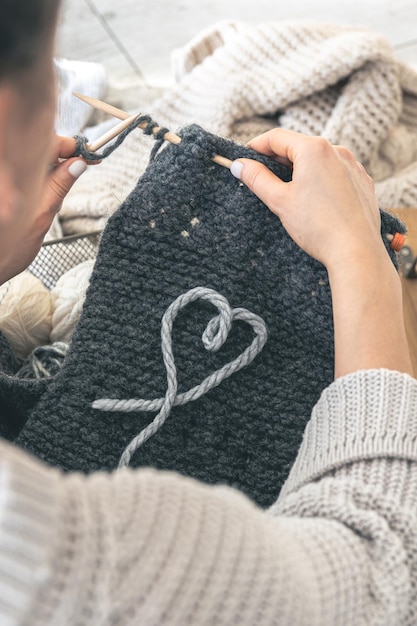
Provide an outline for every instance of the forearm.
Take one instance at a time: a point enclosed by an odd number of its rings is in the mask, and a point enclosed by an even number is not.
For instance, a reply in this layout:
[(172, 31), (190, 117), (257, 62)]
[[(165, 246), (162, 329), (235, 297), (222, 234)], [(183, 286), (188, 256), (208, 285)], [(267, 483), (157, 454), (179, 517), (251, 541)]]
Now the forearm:
[(37, 626), (108, 623), (113, 620), (120, 626), (139, 624), (171, 626), (184, 623), (225, 625), (235, 622), (242, 626), (263, 625), (333, 626), (340, 623), (340, 603), (344, 608), (344, 625), (358, 624), (368, 599), (368, 561), (362, 541), (343, 524), (334, 523), (321, 512), (320, 519), (308, 519), (313, 500), (303, 515), (275, 517), (260, 510), (240, 493), (225, 487), (210, 487), (178, 475), (147, 470), (86, 477), (77, 474), (65, 477), (1, 444), (0, 476), (3, 486), (0, 531), (0, 574), (0, 621), (9, 618), (7, 623)]
[(402, 296), (400, 279), (385, 250), (381, 248), (377, 253), (350, 261), (342, 261), (331, 266), (328, 270), (332, 294), (335, 338), (335, 378), (361, 369), (384, 368), (395, 370), (413, 375), (403, 318)]
[[(277, 624), (307, 626), (333, 624), (321, 620), (321, 596), (328, 596), (328, 585), (319, 585), (307, 551), (292, 539), (292, 521), (279, 523), (259, 509), (243, 495), (226, 487), (211, 487), (175, 474), (147, 470), (118, 472), (112, 475), (96, 474), (89, 477), (74, 474), (65, 477), (0, 442), (0, 476), (3, 492), (0, 521), (0, 623), (17, 624), (29, 623), (33, 626), (116, 623), (120, 626), (143, 624), (150, 626), (172, 626), (185, 623), (226, 625), (235, 622), (244, 626)], [(329, 578), (330, 567), (320, 573), (336, 588), (335, 577)]]
[[(0, 551), (0, 617), (13, 615), (14, 625), (29, 622), (34, 626), (85, 624), (116, 620), (119, 626), (141, 623), (168, 626), (185, 622), (252, 625), (350, 625), (376, 621), (375, 615), (392, 617), (390, 623), (406, 623), (402, 616), (415, 612), (415, 599), (407, 596), (407, 585), (415, 569), (416, 525), (409, 521), (415, 519), (417, 458), (414, 418), (417, 401), (417, 381), (399, 373), (378, 370), (361, 372), (342, 378), (325, 391), (315, 410), (286, 491), (267, 515), (240, 493), (226, 487), (205, 485), (179, 475), (148, 470), (123, 470), (114, 474), (62, 475), (0, 441), (0, 479), (3, 485), (0, 527), (0, 542), (8, 548)], [(371, 461), (384, 450), (389, 459)], [(396, 413), (398, 398), (402, 398), (400, 419)], [(346, 427), (356, 422), (356, 430)]]

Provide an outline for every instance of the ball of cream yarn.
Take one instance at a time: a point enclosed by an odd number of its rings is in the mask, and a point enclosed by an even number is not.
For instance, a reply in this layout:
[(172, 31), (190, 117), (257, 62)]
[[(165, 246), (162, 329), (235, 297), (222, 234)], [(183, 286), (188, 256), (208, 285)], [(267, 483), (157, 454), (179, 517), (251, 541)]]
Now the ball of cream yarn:
[(41, 281), (28, 271), (24, 271), (0, 287), (0, 329), (4, 334), (16, 356), (21, 359), (25, 359), (36, 347), (49, 343), (49, 337), (52, 325), (52, 307), (50, 291), (45, 287)]
[(81, 314), (86, 292), (89, 284), (90, 277), (94, 264), (94, 260), (88, 260), (74, 267), (66, 273), (62, 275), (51, 292), (52, 308), (52, 327), (50, 335), (51, 342), (62, 342), (69, 343), (76, 324)]

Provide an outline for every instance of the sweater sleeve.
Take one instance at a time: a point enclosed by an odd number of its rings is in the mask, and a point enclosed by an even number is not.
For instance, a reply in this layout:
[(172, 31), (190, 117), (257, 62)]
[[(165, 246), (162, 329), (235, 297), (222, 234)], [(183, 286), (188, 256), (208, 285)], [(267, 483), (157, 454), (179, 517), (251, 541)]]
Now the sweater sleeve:
[(356, 373), (335, 382), (324, 392), (313, 413), (294, 468), (274, 507), (264, 512), (236, 490), (223, 486), (208, 486), (170, 472), (121, 470), (112, 474), (63, 475), (3, 442), (0, 447), (0, 622), (2, 626), (137, 625), (230, 624), (251, 625), (344, 626), (366, 624), (411, 625), (416, 608), (417, 534), (417, 473), (414, 417), (417, 409), (417, 381), (399, 373), (377, 370)]

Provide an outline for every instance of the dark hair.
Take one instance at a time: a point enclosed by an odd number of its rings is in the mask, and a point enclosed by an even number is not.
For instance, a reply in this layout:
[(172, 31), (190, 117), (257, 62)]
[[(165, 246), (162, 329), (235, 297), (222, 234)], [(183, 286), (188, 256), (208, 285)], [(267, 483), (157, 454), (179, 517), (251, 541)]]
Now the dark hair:
[(60, 0), (0, 0), (0, 79), (21, 73), (33, 67), (38, 60), (42, 50), (49, 40), (53, 26), (56, 21)]

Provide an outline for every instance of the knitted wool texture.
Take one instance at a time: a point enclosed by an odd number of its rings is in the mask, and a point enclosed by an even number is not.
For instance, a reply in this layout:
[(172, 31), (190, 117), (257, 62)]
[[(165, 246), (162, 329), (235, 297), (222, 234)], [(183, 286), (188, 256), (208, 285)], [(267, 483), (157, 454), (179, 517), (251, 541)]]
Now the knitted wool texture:
[[(273, 127), (279, 126), (310, 134), (322, 135), (333, 143), (348, 146), (375, 180), (379, 205), (383, 208), (417, 205), (417, 73), (397, 61), (387, 40), (380, 34), (369, 30), (342, 26), (283, 21), (266, 23), (254, 26), (241, 23), (224, 22), (204, 31), (174, 55), (175, 83), (147, 108), (154, 119), (171, 130), (195, 122), (210, 131), (243, 142)], [(131, 190), (147, 165), (150, 148), (149, 140), (138, 132), (132, 134), (121, 148), (99, 168), (90, 168), (65, 200), (60, 216), (65, 233), (92, 231), (102, 225)], [(144, 110), (139, 95), (132, 111)], [(119, 99), (116, 105), (125, 107)]]
[[(131, 466), (145, 465), (175, 470), (208, 483), (222, 482), (237, 487), (264, 507), (273, 502), (295, 458), (308, 417), (321, 392), (333, 379), (333, 336), (331, 302), (326, 269), (296, 246), (273, 214), (227, 170), (211, 162), (213, 152), (232, 159), (245, 156), (254, 157), (270, 165), (279, 176), (288, 181), (289, 173), (284, 167), (245, 148), (193, 126), (183, 130), (181, 145), (165, 147), (150, 165), (132, 193), (107, 223), (81, 316), (60, 374), (46, 386), (40, 401), (35, 404), (16, 442), (44, 460), (69, 470), (115, 469), (126, 444), (154, 418), (147, 413), (106, 413), (91, 408), (92, 401), (102, 398), (161, 398), (166, 392), (166, 373), (161, 359), (160, 324), (165, 310), (180, 295), (197, 286), (210, 287), (226, 297), (232, 307), (243, 307), (263, 317), (270, 335), (265, 347), (251, 364), (196, 401), (173, 409), (164, 426), (134, 454)], [(216, 354), (205, 352), (200, 336), (216, 311), (208, 302), (196, 301), (179, 314), (173, 328), (173, 343), (180, 393), (198, 384), (210, 373), (237, 357), (254, 339), (250, 326), (236, 321), (225, 344)], [(383, 214), (383, 233), (402, 229), (395, 218)], [(0, 394), (10, 393), (10, 378), (2, 378)]]

